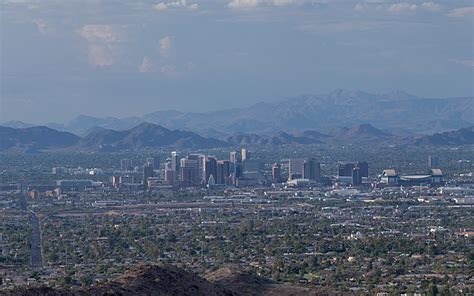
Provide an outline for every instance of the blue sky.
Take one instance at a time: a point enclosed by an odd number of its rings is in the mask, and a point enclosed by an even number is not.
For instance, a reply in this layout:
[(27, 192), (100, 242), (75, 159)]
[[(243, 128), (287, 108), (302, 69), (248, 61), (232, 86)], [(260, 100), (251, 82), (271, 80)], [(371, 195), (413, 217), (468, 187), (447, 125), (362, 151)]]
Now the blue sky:
[(194, 1), (173, 0), (167, 1), (79, 0), (0, 0), (1, 82), (0, 122), (11, 120), (39, 123), (66, 121), (79, 114), (126, 117), (161, 110), (203, 111), (250, 105), (259, 101), (270, 101), (307, 93), (327, 93), (336, 88), (355, 89), (379, 93), (400, 89), (423, 97), (472, 96), (474, 80), (474, 1), (414, 1), (248, 0)]

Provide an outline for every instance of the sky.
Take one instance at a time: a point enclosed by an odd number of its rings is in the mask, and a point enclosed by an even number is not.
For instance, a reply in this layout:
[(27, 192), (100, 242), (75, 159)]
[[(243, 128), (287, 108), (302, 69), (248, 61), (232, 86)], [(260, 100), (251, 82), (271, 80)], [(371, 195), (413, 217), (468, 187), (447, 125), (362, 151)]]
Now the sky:
[(274, 101), (302, 94), (323, 94), (338, 88), (383, 93), (398, 89), (423, 97), (474, 96), (474, 1), (424, 1), (278, 0), (171, 0), (167, 1), (129, 0), (0, 0), (0, 96), (0, 122), (19, 120), (30, 123), (66, 122), (78, 115), (125, 117), (172, 109), (189, 112), (198, 112), (246, 106), (262, 101)]

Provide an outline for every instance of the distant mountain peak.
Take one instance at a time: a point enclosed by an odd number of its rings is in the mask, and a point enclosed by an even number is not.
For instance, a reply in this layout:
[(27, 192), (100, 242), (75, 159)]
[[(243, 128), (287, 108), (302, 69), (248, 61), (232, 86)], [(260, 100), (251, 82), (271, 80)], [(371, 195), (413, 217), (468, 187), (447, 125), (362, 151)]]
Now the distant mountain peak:
[(135, 129), (160, 129), (169, 130), (164, 127), (160, 125), (148, 122), (143, 122), (132, 128)]
[(363, 91), (357, 90), (351, 90), (347, 89), (337, 88), (328, 94), (329, 97), (349, 97), (364, 96), (371, 95)]
[(147, 122), (143, 122), (129, 130), (119, 131), (105, 129), (99, 130), (86, 136), (80, 141), (79, 148), (86, 149), (92, 149), (125, 150), (147, 149), (151, 148), (164, 147), (189, 148), (204, 148), (225, 146), (226, 143), (213, 138), (205, 138), (195, 133), (191, 132), (175, 130), (173, 131), (152, 123)]
[(13, 128), (26, 128), (35, 126), (35, 125), (16, 120), (12, 120), (12, 121), (5, 122), (0, 124), (1, 126)]
[(420, 98), (407, 92), (403, 90), (397, 89), (392, 91), (391, 91), (381, 96), (385, 99), (390, 100), (408, 100), (416, 99)]
[(378, 137), (382, 137), (391, 136), (391, 135), (379, 129), (368, 123), (358, 125), (354, 126), (348, 130), (347, 134), (356, 135), (365, 135)]

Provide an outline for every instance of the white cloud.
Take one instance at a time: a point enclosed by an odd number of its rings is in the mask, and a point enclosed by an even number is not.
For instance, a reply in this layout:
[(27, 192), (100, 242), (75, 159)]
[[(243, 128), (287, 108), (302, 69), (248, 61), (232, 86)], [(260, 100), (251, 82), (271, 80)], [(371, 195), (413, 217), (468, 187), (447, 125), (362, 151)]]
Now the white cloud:
[(254, 8), (258, 6), (260, 1), (256, 0), (232, 0), (229, 4), (228, 2), (228, 7), (236, 9), (243, 9), (250, 8)]
[(176, 1), (170, 2), (166, 5), (169, 5), (171, 7), (186, 7), (187, 5), (186, 0), (180, 0)]
[(91, 65), (103, 67), (104, 66), (110, 66), (114, 64), (114, 58), (111, 49), (105, 45), (94, 44), (90, 44), (88, 48), (88, 58)]
[(142, 61), (142, 62), (139, 66), (139, 72), (144, 73), (153, 72), (154, 68), (153, 61), (152, 63), (151, 59), (145, 56)]
[(43, 19), (38, 19), (34, 21), (34, 22), (38, 30), (41, 34), (46, 35), (54, 33), (55, 30), (54, 29), (50, 24)]
[(181, 8), (185, 8), (189, 10), (197, 10), (200, 6), (196, 3), (189, 4), (186, 0), (175, 0), (177, 1), (165, 2), (161, 2), (153, 6), (155, 10), (162, 12), (170, 8), (174, 8), (176, 9)]
[(168, 8), (166, 4), (166, 3), (161, 2), (157, 4), (154, 6), (154, 10), (155, 9), (159, 11), (164, 11)]
[(97, 41), (110, 42), (116, 42), (120, 41), (122, 36), (122, 32), (121, 32), (110, 25), (105, 25), (89, 24), (84, 26), (78, 31), (79, 35), (91, 42)]
[(161, 57), (165, 58), (169, 57), (171, 51), (172, 43), (172, 37), (168, 36), (165, 36), (159, 40), (159, 52), (161, 56)]
[[(256, 8), (260, 6), (286, 6), (296, 4), (302, 4), (306, 2), (308, 2), (304, 0), (233, 0), (226, 5), (229, 7), (235, 9), (251, 9)], [(317, 3), (314, 0), (308, 3)]]
[(180, 73), (179, 73), (174, 65), (168, 64), (170, 65), (164, 65), (160, 68), (160, 72), (164, 75), (170, 77), (175, 77), (179, 76)]
[(457, 64), (463, 65), (469, 67), (474, 67), (474, 59), (467, 59), (463, 60), (455, 59), (450, 59), (452, 60), (448, 60)]
[(474, 6), (470, 6), (472, 7), (466, 7), (458, 8), (451, 10), (448, 14), (449, 17), (459, 17), (457, 18), (466, 17), (470, 17), (474, 16)]
[(400, 13), (414, 11), (419, 7), (415, 4), (413, 4), (402, 2), (404, 3), (399, 3), (393, 4), (389, 6), (388, 10), (393, 13)]
[(272, 0), (268, 2), (271, 4), (277, 6), (284, 6), (294, 4), (298, 1), (292, 0)]
[(384, 1), (376, 0), (378, 1), (373, 1), (365, 0), (367, 1), (360, 2), (354, 6), (354, 10), (360, 12), (373, 10), (377, 11), (381, 11), (386, 10), (392, 13), (398, 14), (407, 13), (412, 13), (418, 11), (429, 11), (433, 12), (441, 10), (441, 5), (437, 3), (430, 1), (426, 1), (422, 3), (403, 2), (393, 3), (385, 3), (388, 1)]
[(421, 4), (421, 6), (422, 8), (430, 11), (439, 11), (441, 9), (441, 5), (438, 4), (433, 2), (425, 2)]
[(197, 10), (199, 9), (199, 5), (196, 3), (194, 3), (190, 5), (187, 7), (189, 10)]
[(325, 34), (330, 34), (346, 32), (363, 31), (369, 31), (375, 29), (379, 29), (383, 25), (382, 23), (363, 21), (345, 21), (341, 22), (323, 22), (309, 23), (294, 27), (298, 30), (312, 33)]
[(363, 4), (359, 3), (355, 5), (354, 10), (359, 11), (364, 11), (366, 10), (366, 6)]
[(124, 40), (124, 33), (121, 27), (103, 24), (87, 24), (76, 32), (88, 42), (88, 59), (90, 64), (94, 66), (98, 66), (102, 67), (106, 66), (110, 66), (114, 64), (116, 59), (115, 58), (119, 43)]

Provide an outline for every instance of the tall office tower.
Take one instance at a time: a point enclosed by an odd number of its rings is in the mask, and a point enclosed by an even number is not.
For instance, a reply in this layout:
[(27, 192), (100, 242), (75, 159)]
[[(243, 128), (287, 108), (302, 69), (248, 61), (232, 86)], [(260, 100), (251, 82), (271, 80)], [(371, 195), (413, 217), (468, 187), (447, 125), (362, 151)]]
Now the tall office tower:
[[(200, 181), (206, 181), (204, 180), (205, 176), (205, 169), (206, 155), (202, 154), (201, 153), (198, 157), (198, 178)], [(204, 183), (206, 182), (202, 182)]]
[(150, 178), (154, 176), (153, 165), (151, 163), (147, 162), (144, 166), (143, 171), (143, 183), (145, 186), (146, 189), (147, 187), (147, 182), (148, 178)]
[(152, 157), (148, 157), (147, 159), (146, 157), (145, 163), (150, 163), (152, 166), (154, 163), (154, 159)]
[(205, 179), (206, 183), (208, 182), (211, 175), (212, 175), (214, 180), (216, 180), (217, 176), (217, 161), (215, 157), (208, 157), (206, 161), (205, 170)]
[(165, 183), (169, 185), (174, 185), (175, 181), (175, 173), (172, 169), (172, 165), (171, 162), (167, 162), (165, 165), (164, 171), (164, 175)]
[(305, 179), (316, 181), (320, 180), (320, 163), (315, 160), (316, 159), (310, 158), (312, 159), (305, 159), (303, 163), (303, 167), (302, 171), (303, 171), (302, 177)]
[(361, 184), (362, 182), (361, 169), (360, 167), (356, 167), (352, 169), (352, 185), (356, 185), (356, 186)]
[(339, 163), (338, 174), (338, 176), (341, 176), (348, 177), (352, 176), (352, 169), (354, 168), (354, 164), (352, 163), (347, 163), (343, 162), (345, 163)]
[(192, 167), (182, 166), (180, 168), (180, 177), (181, 185), (186, 186), (190, 186), (194, 185), (193, 182), (194, 177), (195, 179), (194, 172), (195, 172), (193, 168)]
[(236, 164), (235, 162), (234, 173), (234, 177), (236, 178), (240, 178), (242, 176), (243, 172), (243, 164), (241, 162), (237, 162)]
[(160, 168), (160, 158), (156, 156), (152, 158), (153, 162), (153, 166), (155, 170), (159, 170)]
[(181, 184), (185, 186), (192, 186), (196, 185), (200, 183), (198, 179), (198, 159), (193, 156), (189, 157), (191, 158), (183, 158), (180, 160), (180, 176)]
[(230, 162), (226, 160), (221, 160), (217, 161), (217, 173), (216, 171), (217, 176), (216, 180), (216, 184), (222, 185), (224, 184), (228, 184), (228, 181), (230, 173)]
[(241, 160), (241, 156), (240, 158), (239, 152), (235, 151), (231, 151), (229, 154), (229, 158), (230, 162), (235, 163), (240, 162)]
[(292, 158), (294, 159), (289, 159), (289, 175), (288, 179), (291, 180), (301, 178), (303, 174), (303, 169), (304, 159), (300, 158)]
[(201, 165), (200, 160), (201, 162), (201, 155), (199, 154), (188, 154), (186, 157), (187, 162), (192, 164), (190, 165), (195, 168), (196, 171), (195, 172), (196, 180), (193, 180), (199, 182), (202, 180), (202, 177), (200, 173)]
[(274, 163), (272, 166), (272, 182), (275, 183), (280, 183), (282, 181), (281, 174), (281, 165), (277, 163)]
[(116, 188), (119, 187), (120, 183), (120, 176), (112, 176), (112, 186)]
[(439, 161), (438, 157), (434, 156), (429, 156), (428, 159), (428, 164), (429, 168), (439, 168)]
[(360, 170), (360, 174), (361, 178), (364, 177), (368, 178), (369, 174), (369, 167), (367, 162), (363, 161), (358, 161), (356, 165)]
[(352, 171), (355, 167), (360, 169), (360, 174), (361, 178), (364, 177), (368, 178), (369, 174), (368, 172), (369, 170), (368, 163), (364, 161), (359, 161), (355, 163), (348, 162), (340, 163), (339, 166), (338, 172), (338, 176), (343, 177), (351, 177), (352, 175)]
[(120, 162), (120, 166), (122, 171), (128, 171), (132, 169), (132, 163), (130, 159), (122, 159)]
[(172, 151), (171, 154), (171, 169), (175, 172), (174, 174), (175, 180), (177, 180), (179, 172), (179, 168), (180, 164), (179, 155), (176, 151)]
[(247, 148), (246, 145), (243, 145), (241, 149), (241, 157), (243, 162), (249, 159), (250, 159), (250, 153)]

